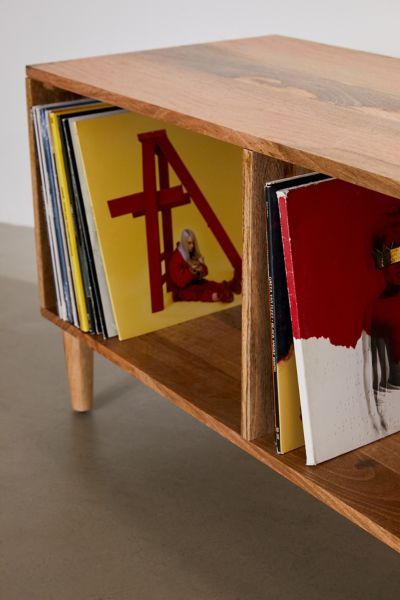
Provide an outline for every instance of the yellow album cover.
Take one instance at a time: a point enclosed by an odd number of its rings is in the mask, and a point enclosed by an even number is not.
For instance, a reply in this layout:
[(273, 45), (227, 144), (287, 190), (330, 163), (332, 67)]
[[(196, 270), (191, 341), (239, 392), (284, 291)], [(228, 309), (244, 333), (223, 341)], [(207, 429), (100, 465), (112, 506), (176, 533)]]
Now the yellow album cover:
[(60, 115), (67, 115), (72, 113), (83, 112), (96, 108), (104, 108), (108, 105), (97, 102), (93, 104), (88, 104), (49, 111), (49, 120), (50, 130), (53, 146), (56, 169), (66, 233), (68, 250), (70, 259), (71, 271), (75, 294), (80, 329), (85, 332), (89, 332), (89, 324), (88, 313), (80, 263), (75, 231), (73, 214), (67, 180), (66, 170), (57, 118)]
[[(241, 265), (242, 242), (241, 219), (242, 214), (241, 193), (242, 189), (241, 172), (242, 150), (238, 147), (134, 113), (122, 110), (107, 114), (74, 117), (69, 122), (77, 160), (85, 181), (81, 183), (82, 192), (89, 195), (119, 337), (123, 340), (241, 304), (238, 261)], [(160, 174), (159, 159), (151, 155), (148, 142), (140, 141), (138, 135), (153, 136), (158, 131), (166, 141), (159, 142), (164, 162), (164, 176)], [(173, 258), (162, 264), (162, 256), (166, 248), (168, 221), (163, 221), (165, 212), (172, 216), (171, 237), (173, 245)], [(169, 190), (157, 193), (156, 208), (149, 199), (148, 190), (165, 188), (165, 162), (168, 166)], [(188, 196), (194, 185), (207, 205)], [(160, 293), (158, 266), (159, 258), (162, 265), (163, 286)], [(143, 152), (148, 152), (145, 162), (146, 182), (146, 197), (144, 191)], [(167, 290), (165, 280), (171, 276), (172, 289)], [(161, 242), (157, 255), (157, 236)], [(119, 208), (113, 214), (112, 206)], [(190, 281), (189, 270), (194, 279)]]
[(304, 445), (304, 436), (301, 417), (300, 400), (295, 355), (292, 347), (288, 356), (279, 361), (277, 368), (277, 383), (279, 391), (280, 437), (280, 452), (285, 453), (301, 446)]

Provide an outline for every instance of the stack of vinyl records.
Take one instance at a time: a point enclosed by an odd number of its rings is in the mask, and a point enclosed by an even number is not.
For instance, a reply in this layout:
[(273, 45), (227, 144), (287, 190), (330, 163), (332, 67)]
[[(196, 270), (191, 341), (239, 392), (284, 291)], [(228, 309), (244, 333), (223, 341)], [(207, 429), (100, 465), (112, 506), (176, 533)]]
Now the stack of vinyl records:
[(400, 430), (400, 200), (317, 172), (266, 183), (268, 257), (276, 444), (278, 452), (285, 453), (305, 443), (308, 465), (314, 465)]
[[(38, 155), (57, 303), (52, 309), (61, 318), (88, 333), (125, 340), (215, 312), (241, 303), (240, 289), (241, 243), (241, 149), (234, 146), (148, 117), (97, 101), (84, 99), (33, 107), (32, 112)], [(191, 232), (193, 248), (190, 256), (176, 249), (187, 242), (187, 231)], [(160, 155), (160, 143), (154, 142), (158, 135), (168, 142), (169, 156)], [(181, 285), (179, 269), (185, 269), (184, 288), (174, 291), (174, 285)], [(150, 197), (144, 179), (149, 171), (152, 179)], [(152, 145), (144, 160), (145, 143), (150, 139)], [(201, 198), (202, 210), (197, 206), (196, 194)], [(235, 280), (232, 260), (236, 260), (237, 272)], [(232, 282), (231, 290), (224, 282)]]

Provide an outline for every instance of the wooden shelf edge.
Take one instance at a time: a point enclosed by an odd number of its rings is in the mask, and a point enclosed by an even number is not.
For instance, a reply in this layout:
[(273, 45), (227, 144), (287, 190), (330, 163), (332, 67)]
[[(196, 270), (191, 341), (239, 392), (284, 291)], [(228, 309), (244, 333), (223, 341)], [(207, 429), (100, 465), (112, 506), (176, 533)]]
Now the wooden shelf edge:
[(287, 162), (307, 170), (324, 172), (326, 174), (363, 187), (392, 196), (400, 199), (400, 181), (383, 175), (352, 166), (320, 154), (315, 154), (300, 147), (290, 146), (273, 139), (265, 139), (189, 115), (151, 103), (129, 97), (91, 85), (91, 86), (69, 78), (41, 70), (40, 65), (31, 66), (27, 65), (26, 70), (27, 78), (41, 83), (45, 85), (112, 104), (121, 108), (173, 124), (179, 127), (235, 145), (281, 161)]
[[(41, 308), (42, 316), (70, 334), (78, 338), (94, 350), (155, 391), (226, 439), (299, 487), (327, 505), (396, 551), (400, 553), (400, 530), (394, 532), (382, 522), (362, 510), (363, 504), (357, 496), (357, 486), (365, 480), (357, 465), (364, 457), (363, 448), (314, 467), (306, 467), (303, 449), (283, 455), (276, 454), (272, 434), (267, 434), (261, 438), (250, 441), (244, 439), (238, 430), (233, 429), (221, 421), (200, 408), (142, 370), (109, 349), (93, 336), (82, 332), (75, 327), (59, 318), (49, 309)], [(346, 500), (333, 491), (329, 475), (335, 471), (342, 472), (344, 463), (347, 467), (350, 461), (356, 473), (360, 473), (359, 482), (353, 481), (350, 495), (352, 499)]]
[[(26, 68), (26, 78), (76, 94), (112, 104), (121, 108), (170, 123), (179, 127), (226, 142), (305, 169), (320, 171), (348, 182), (368, 188), (400, 199), (400, 181), (356, 167), (335, 160), (318, 154), (314, 154), (300, 147), (288, 146), (281, 142), (273, 139), (269, 140), (236, 130), (170, 109), (109, 91), (96, 86), (90, 85), (62, 76), (41, 70), (40, 65), (28, 66)], [(160, 110), (163, 117), (160, 119)]]

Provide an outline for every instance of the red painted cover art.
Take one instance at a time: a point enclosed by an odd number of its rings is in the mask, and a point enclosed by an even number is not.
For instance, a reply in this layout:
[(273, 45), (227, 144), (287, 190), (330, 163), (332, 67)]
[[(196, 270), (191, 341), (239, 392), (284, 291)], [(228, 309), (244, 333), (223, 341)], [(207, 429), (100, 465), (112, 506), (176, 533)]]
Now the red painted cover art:
[(308, 464), (320, 462), (400, 429), (400, 200), (337, 179), (333, 179), (281, 192), (279, 202), (297, 364), (305, 433)]

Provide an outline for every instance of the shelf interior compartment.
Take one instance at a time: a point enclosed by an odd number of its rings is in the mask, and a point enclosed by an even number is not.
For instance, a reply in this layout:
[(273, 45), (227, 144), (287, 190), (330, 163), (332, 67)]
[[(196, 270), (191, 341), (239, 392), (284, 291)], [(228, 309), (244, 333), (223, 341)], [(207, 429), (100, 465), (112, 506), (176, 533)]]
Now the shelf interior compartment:
[(58, 317), (55, 310), (42, 309), (42, 314), (65, 331), (80, 338), (92, 348), (150, 387), (154, 389), (200, 420), (210, 425), (210, 421), (215, 421), (213, 428), (218, 430), (218, 424), (240, 433), (241, 400), (241, 307), (237, 306), (140, 336), (122, 342), (115, 338), (105, 340), (98, 336), (86, 334)]
[[(32, 166), (40, 299), (42, 315), (67, 332), (82, 339), (89, 346), (117, 364), (137, 378), (203, 421), (215, 420), (215, 427), (226, 426), (239, 433), (241, 429), (241, 337), (242, 333), (240, 300), (236, 297), (235, 306), (220, 307), (214, 312), (148, 333), (138, 334), (122, 342), (115, 338), (104, 340), (99, 336), (89, 336), (59, 318), (55, 306), (55, 288), (43, 204), (41, 196), (39, 168), (32, 128), (30, 126)], [(241, 178), (242, 150), (231, 145), (213, 141), (211, 147), (218, 159), (216, 168), (206, 170), (207, 176), (200, 181), (206, 192), (213, 192), (209, 201), (214, 199), (214, 209), (224, 226), (229, 225), (237, 249), (241, 253)], [(27, 83), (28, 109), (36, 104), (75, 98), (79, 96), (28, 78)], [(197, 134), (186, 134), (192, 138), (192, 147), (188, 148), (185, 157), (192, 166), (204, 162), (209, 155), (208, 137)], [(216, 242), (210, 239), (209, 224), (202, 224), (206, 258), (210, 258), (211, 250), (215, 253)], [(188, 207), (182, 207), (183, 213), (175, 224), (177, 229), (192, 224)], [(229, 181), (218, 173), (223, 167), (229, 171)], [(158, 127), (164, 126), (160, 120)]]

